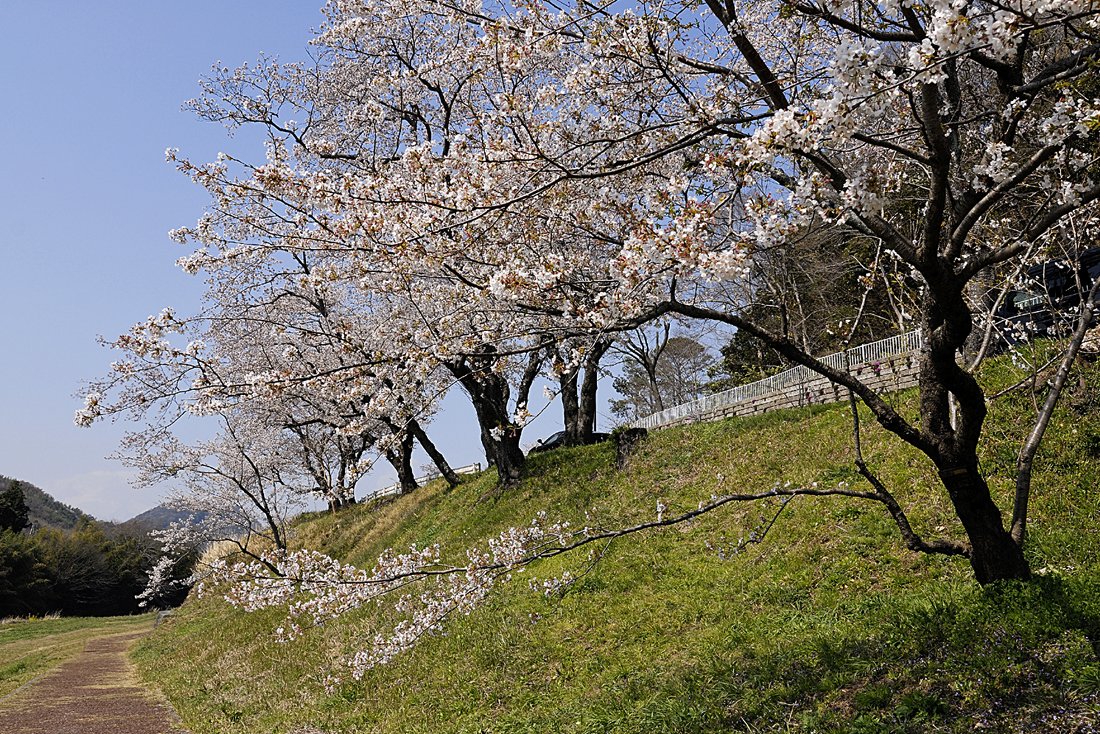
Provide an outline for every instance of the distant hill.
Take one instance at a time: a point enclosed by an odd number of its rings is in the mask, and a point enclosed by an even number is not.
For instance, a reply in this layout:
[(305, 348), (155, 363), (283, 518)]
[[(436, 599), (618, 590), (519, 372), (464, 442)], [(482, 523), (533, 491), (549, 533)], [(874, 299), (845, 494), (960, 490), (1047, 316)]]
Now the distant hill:
[[(141, 526), (149, 530), (158, 530), (167, 528), (172, 522), (182, 522), (194, 513), (180, 511), (163, 505), (159, 505), (128, 520), (123, 524), (128, 525), (132, 524)], [(196, 521), (201, 521), (205, 516), (205, 512), (195, 516)]]
[(29, 518), (33, 527), (51, 527), (64, 530), (70, 530), (76, 527), (82, 518), (91, 516), (76, 508), (60, 502), (43, 490), (29, 483), (0, 475), (0, 492), (6, 491), (11, 484), (18, 484), (23, 491), (29, 511)]

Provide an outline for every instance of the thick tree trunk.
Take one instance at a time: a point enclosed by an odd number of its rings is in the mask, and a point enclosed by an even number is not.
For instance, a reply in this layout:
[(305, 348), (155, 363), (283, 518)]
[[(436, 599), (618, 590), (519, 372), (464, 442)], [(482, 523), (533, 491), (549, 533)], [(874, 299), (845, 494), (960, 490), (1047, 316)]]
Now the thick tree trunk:
[(596, 430), (597, 414), (597, 396), (599, 373), (599, 363), (610, 347), (612, 343), (610, 339), (598, 339), (586, 356), (584, 365), (585, 373), (581, 384), (578, 417), (578, 422), (583, 432), (581, 436), (583, 443), (591, 443)]
[(502, 487), (512, 487), (519, 483), (522, 477), (522, 471), (525, 461), (525, 456), (520, 445), (520, 431), (514, 428), (505, 430), (504, 434), (496, 444), (497, 450), (495, 459), (498, 472), (498, 478)]
[(1020, 546), (1015, 543), (1005, 527), (1000, 510), (992, 500), (986, 483), (978, 471), (975, 463), (968, 465), (959, 465), (940, 469), (941, 480), (946, 488), (956, 512), (965, 529), (971, 545), (970, 562), (977, 581), (983, 585), (996, 581), (1010, 579), (1027, 580), (1030, 576), (1030, 569)]
[(444, 456), (437, 448), (420, 425), (414, 418), (409, 420), (408, 429), (432, 460), (443, 477), (452, 488), (458, 485), (460, 481), (458, 476), (452, 469)]
[[(334, 512), (355, 504), (354, 487), (354, 480), (349, 479), (348, 469), (356, 464), (362, 456), (366, 446), (374, 441), (373, 437), (366, 438), (361, 435), (352, 437), (338, 437), (338, 442), (340, 462), (333, 492), (334, 502), (332, 508)], [(353, 477), (358, 475), (353, 472)]]
[(493, 347), (489, 346), (483, 348), (483, 356), (445, 362), (446, 367), (462, 386), (471, 400), (478, 420), (482, 442), (488, 465), (497, 467), (500, 485), (505, 488), (517, 484), (520, 480), (525, 457), (520, 446), (521, 428), (512, 424), (508, 408), (510, 389), (506, 378), (492, 370), (495, 359)]
[[(583, 361), (559, 377), (560, 392), (563, 406), (563, 419), (566, 436), (565, 445), (570, 446), (586, 445), (592, 442), (595, 430), (597, 409), (598, 367), (600, 361), (611, 345), (611, 339), (598, 338), (586, 351)], [(582, 368), (584, 372), (583, 380), (579, 375)]]
[[(984, 394), (974, 377), (959, 366), (955, 357), (973, 330), (971, 315), (962, 295), (943, 288), (926, 296), (923, 324), (928, 343), (921, 356), (919, 384), (923, 434), (930, 440), (928, 454), (935, 464), (971, 546), (970, 561), (977, 581), (984, 585), (998, 580), (1030, 578), (1030, 570), (1021, 548), (1011, 537), (1000, 511), (992, 499), (986, 482), (977, 469), (977, 448), (987, 411)], [(950, 406), (952, 397), (957, 405), (956, 420), (952, 425)]]
[(583, 433), (579, 419), (578, 368), (561, 374), (559, 378), (559, 389), (562, 402), (563, 414), (563, 421), (566, 435), (565, 446), (575, 446), (583, 444)]
[(333, 512), (337, 512), (345, 506), (344, 497), (346, 493), (344, 485), (346, 480), (347, 456), (343, 443), (338, 440), (340, 447), (340, 452), (341, 460), (336, 479), (335, 485), (332, 492), (333, 500), (330, 504), (330, 507)]
[(416, 490), (419, 486), (416, 482), (415, 476), (411, 463), (414, 441), (414, 437), (411, 431), (405, 430), (386, 420), (386, 422), (396, 438), (395, 444), (391, 444), (385, 451), (386, 458), (396, 470), (402, 494)]

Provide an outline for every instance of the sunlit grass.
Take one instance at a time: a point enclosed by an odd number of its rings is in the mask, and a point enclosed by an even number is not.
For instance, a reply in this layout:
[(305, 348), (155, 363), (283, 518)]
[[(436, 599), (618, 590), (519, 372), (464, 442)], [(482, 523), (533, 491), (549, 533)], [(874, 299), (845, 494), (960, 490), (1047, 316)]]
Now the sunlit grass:
[[(798, 498), (785, 508), (765, 542), (724, 561), (714, 549), (734, 543), (777, 511), (776, 503), (727, 507), (691, 525), (622, 539), (563, 596), (547, 598), (527, 588), (527, 577), (587, 571), (586, 555), (533, 566), (470, 616), (451, 620), (446, 633), (327, 697), (320, 686), (329, 662), (393, 622), (392, 610), (371, 608), (287, 646), (273, 641), (280, 613), (239, 614), (217, 598), (189, 601), (170, 625), (142, 643), (136, 658), (194, 732), (288, 731), (305, 726), (343, 732), (698, 732), (721, 731), (892, 732), (997, 730), (1062, 732), (1100, 716), (1096, 643), (1100, 636), (1100, 499), (1096, 492), (1100, 439), (1097, 374), (1090, 370), (1085, 385), (1068, 393), (1037, 464), (1027, 556), (1045, 575), (1031, 584), (978, 589), (964, 560), (917, 555), (904, 550), (888, 515), (878, 506), (842, 498)], [(655, 432), (623, 471), (615, 470), (613, 448), (607, 444), (532, 455), (521, 487), (478, 503), (493, 484), (488, 472), (452, 490), (440, 482), (386, 503), (312, 516), (297, 526), (294, 542), (367, 567), (383, 549), (440, 542), (446, 557), (461, 563), (466, 549), (545, 510), (549, 519), (614, 527), (654, 518), (658, 499), (674, 511), (695, 507), (712, 494), (768, 489), (776, 482), (859, 482), (852, 469), (849, 407), (834, 405)], [(932, 466), (863, 417), (865, 457), (910, 511), (915, 530), (930, 537), (963, 537)], [(981, 466), (1004, 509), (1009, 505), (1012, 467), (1033, 403), (1024, 390), (993, 402)], [(1018, 379), (1010, 368), (993, 362), (981, 379), (1002, 387)], [(892, 397), (902, 414), (916, 419), (916, 398), (911, 392)]]

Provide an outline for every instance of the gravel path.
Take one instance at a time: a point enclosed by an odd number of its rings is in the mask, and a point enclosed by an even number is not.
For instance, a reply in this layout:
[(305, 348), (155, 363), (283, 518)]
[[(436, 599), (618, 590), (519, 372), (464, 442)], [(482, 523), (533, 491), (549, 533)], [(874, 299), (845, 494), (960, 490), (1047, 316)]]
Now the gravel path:
[(84, 652), (0, 701), (0, 734), (179, 734), (185, 730), (173, 723), (173, 715), (165, 704), (157, 702), (149, 692), (138, 684), (126, 655), (131, 644), (145, 633), (129, 633), (92, 639), (86, 644)]

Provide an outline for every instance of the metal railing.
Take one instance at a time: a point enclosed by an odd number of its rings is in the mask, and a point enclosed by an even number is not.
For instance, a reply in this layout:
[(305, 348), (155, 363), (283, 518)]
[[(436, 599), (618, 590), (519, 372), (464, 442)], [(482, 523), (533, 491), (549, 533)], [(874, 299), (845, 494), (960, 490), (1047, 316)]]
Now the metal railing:
[[(365, 495), (361, 501), (370, 501), (382, 498), (401, 494), (401, 484), (398, 482)], [(474, 474), (480, 472), (482, 468), (480, 463), (476, 463), (452, 469), (457, 474)], [(422, 486), (426, 483), (442, 476), (437, 469), (425, 475), (414, 478), (417, 485)]]
[[(802, 365), (798, 366), (764, 379), (682, 404), (634, 421), (629, 425), (650, 429), (702, 414), (730, 405), (763, 398), (820, 377), (818, 373)], [(922, 342), (920, 329), (819, 358), (819, 362), (833, 369), (842, 370), (872, 365), (892, 357), (902, 356), (920, 350)]]

